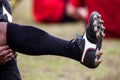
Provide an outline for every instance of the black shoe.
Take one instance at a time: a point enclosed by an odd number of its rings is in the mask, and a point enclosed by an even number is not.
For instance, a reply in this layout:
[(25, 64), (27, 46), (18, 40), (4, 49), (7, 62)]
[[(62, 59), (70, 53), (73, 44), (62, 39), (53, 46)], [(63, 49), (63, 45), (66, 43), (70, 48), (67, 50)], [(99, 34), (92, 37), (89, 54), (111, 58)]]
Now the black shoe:
[(81, 59), (81, 61), (80, 62), (86, 66), (90, 68), (96, 68), (99, 64), (100, 62), (101, 64), (101, 58), (102, 50), (101, 52), (102, 39), (104, 35), (103, 31), (104, 29), (103, 24), (102, 26), (103, 22), (101, 19), (101, 17), (98, 12), (92, 12), (90, 16), (88, 25), (87, 26), (86, 31), (81, 38), (81, 36), (76, 35), (76, 39), (75, 40), (77, 43), (79, 47), (81, 52), (83, 53)]
[(0, 22), (12, 22), (12, 12), (11, 7), (9, 1), (10, 0), (0, 0)]

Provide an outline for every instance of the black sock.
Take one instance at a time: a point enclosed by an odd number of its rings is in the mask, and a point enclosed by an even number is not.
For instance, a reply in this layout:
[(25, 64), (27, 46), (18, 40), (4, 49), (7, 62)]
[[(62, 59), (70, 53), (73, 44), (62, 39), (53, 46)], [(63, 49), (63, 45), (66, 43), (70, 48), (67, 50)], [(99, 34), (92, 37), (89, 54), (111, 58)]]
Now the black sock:
[(30, 26), (26, 26), (10, 23), (8, 23), (7, 28), (7, 43), (10, 47), (11, 48), (16, 51), (24, 54), (33, 55), (56, 55), (66, 57), (79, 61), (81, 60), (82, 53), (80, 53), (80, 50), (78, 46), (77, 45), (73, 47), (69, 48), (67, 48), (67, 47), (70, 42), (66, 40), (60, 39), (55, 37), (40, 29)]

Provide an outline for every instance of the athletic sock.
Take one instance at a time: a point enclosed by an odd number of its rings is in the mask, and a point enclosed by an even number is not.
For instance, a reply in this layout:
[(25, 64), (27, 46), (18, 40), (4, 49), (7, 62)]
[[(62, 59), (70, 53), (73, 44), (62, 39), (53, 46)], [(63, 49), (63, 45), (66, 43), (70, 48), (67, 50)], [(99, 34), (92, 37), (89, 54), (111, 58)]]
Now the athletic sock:
[(56, 55), (66, 57), (79, 61), (81, 60), (82, 53), (80, 51), (79, 47), (76, 45), (74, 47), (70, 47), (70, 45), (76, 44), (70, 41), (65, 40), (55, 37), (40, 29), (36, 28), (32, 26), (25, 26), (12, 23), (8, 23), (7, 28), (7, 43), (10, 47), (11, 48), (16, 51), (24, 54), (31, 55)]

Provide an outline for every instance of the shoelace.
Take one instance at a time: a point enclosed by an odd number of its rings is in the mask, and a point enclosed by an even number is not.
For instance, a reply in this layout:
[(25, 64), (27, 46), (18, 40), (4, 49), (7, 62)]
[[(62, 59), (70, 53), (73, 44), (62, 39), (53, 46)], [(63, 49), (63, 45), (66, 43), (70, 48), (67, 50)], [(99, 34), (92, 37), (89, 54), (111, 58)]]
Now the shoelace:
[(81, 36), (78, 36), (80, 37), (76, 37), (75, 39), (70, 40), (67, 46), (67, 49), (74, 48), (76, 47), (74, 46), (79, 46), (80, 50), (81, 49), (83, 48), (81, 42), (81, 40), (83, 40)]

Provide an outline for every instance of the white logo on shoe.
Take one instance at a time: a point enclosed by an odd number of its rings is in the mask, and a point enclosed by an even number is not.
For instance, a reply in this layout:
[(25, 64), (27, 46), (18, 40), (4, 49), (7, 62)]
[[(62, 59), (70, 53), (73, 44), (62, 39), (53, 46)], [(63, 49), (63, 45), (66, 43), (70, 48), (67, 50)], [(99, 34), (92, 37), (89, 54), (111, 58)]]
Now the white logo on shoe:
[(81, 61), (83, 64), (85, 56), (88, 49), (96, 49), (96, 45), (88, 41), (87, 36), (86, 38), (86, 34), (85, 32), (83, 38), (85, 41), (85, 46), (82, 57)]
[(9, 22), (12, 22), (12, 17), (10, 13), (6, 10), (4, 6), (3, 7), (3, 15), (5, 15), (6, 14)]

